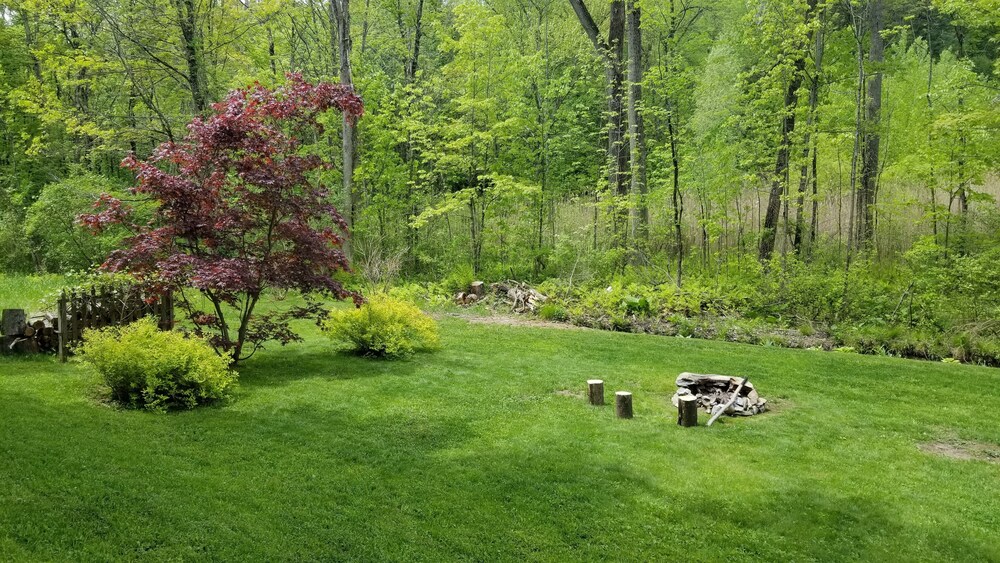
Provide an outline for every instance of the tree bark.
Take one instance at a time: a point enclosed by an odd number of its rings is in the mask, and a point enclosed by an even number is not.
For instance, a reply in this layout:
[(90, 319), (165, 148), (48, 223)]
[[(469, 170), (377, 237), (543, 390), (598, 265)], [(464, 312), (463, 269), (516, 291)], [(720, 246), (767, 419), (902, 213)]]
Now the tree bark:
[(777, 227), (781, 209), (782, 198), (788, 183), (789, 173), (789, 162), (791, 146), (791, 137), (795, 128), (795, 110), (797, 103), (798, 91), (802, 83), (805, 66), (805, 61), (803, 57), (799, 57), (795, 62), (793, 68), (793, 74), (785, 92), (784, 101), (784, 114), (782, 118), (781, 135), (781, 143), (777, 151), (774, 175), (763, 225), (759, 253), (759, 259), (764, 262), (771, 258), (775, 244)]
[(638, 258), (641, 243), (647, 240), (649, 215), (646, 199), (647, 185), (645, 136), (643, 118), (641, 111), (642, 85), (642, 59), (641, 10), (635, 0), (629, 0), (627, 17), (628, 49), (628, 79), (629, 85), (628, 112), (631, 170), (630, 194), (634, 201), (630, 207), (630, 236), (635, 246), (633, 259)]
[[(355, 210), (354, 205), (353, 180), (357, 162), (356, 144), (357, 140), (357, 131), (351, 119), (345, 114), (342, 120), (342, 158), (343, 162), (342, 181), (343, 207), (340, 211), (347, 224), (348, 234), (344, 241), (342, 248), (349, 260), (352, 255), (352, 246), (350, 240), (350, 231), (353, 227)], [(353, 82), (351, 60), (352, 39), (350, 28), (350, 9), (349, 0), (330, 0), (330, 10), (333, 17), (331, 24), (336, 24), (337, 48), (340, 71), (340, 84), (353, 89)]]
[(877, 200), (880, 151), (880, 125), (882, 98), (882, 84), (883, 76), (880, 67), (884, 58), (884, 42), (881, 34), (883, 27), (883, 0), (870, 0), (868, 14), (870, 30), (870, 39), (868, 63), (873, 69), (868, 73), (867, 98), (865, 113), (865, 125), (863, 129), (863, 147), (861, 162), (861, 181), (857, 196), (857, 245), (859, 249), (870, 249), (874, 239), (875, 229), (875, 219), (874, 206)]
[(198, 27), (196, 10), (194, 0), (173, 0), (182, 36), (183, 48), (188, 71), (186, 77), (196, 113), (203, 113), (208, 107), (207, 83), (203, 60), (201, 37)]
[[(609, 188), (618, 196), (627, 196), (630, 185), (628, 181), (629, 155), (624, 146), (625, 105), (624, 100), (624, 75), (622, 67), (625, 20), (625, 7), (624, 0), (611, 0), (609, 29), (607, 41), (602, 38), (596, 24), (582, 0), (569, 0), (589, 39), (604, 62), (608, 110), (608, 138), (607, 147)], [(615, 211), (614, 218), (616, 231), (621, 228), (619, 214)]]
[[(807, 128), (804, 138), (802, 154), (803, 160), (800, 171), (800, 179), (796, 204), (796, 215), (793, 239), (793, 248), (797, 254), (801, 254), (804, 238), (805, 223), (804, 216), (805, 195), (810, 178), (810, 166), (809, 157), (811, 152), (815, 161), (815, 152), (818, 147), (817, 138), (819, 133), (814, 130), (816, 122), (819, 90), (821, 82), (822, 65), (825, 43), (822, 27), (824, 13), (820, 12), (817, 16), (818, 29), (810, 30), (810, 41), (813, 46), (813, 74), (809, 89), (809, 108), (807, 118)], [(810, 11), (815, 10), (817, 0), (809, 0)], [(815, 174), (815, 167), (811, 172)]]
[(420, 46), (422, 34), (422, 19), (424, 0), (417, 0), (414, 29), (413, 43), (410, 56), (406, 63), (405, 76), (407, 83), (413, 83), (415, 79), (419, 64), (419, 60)]

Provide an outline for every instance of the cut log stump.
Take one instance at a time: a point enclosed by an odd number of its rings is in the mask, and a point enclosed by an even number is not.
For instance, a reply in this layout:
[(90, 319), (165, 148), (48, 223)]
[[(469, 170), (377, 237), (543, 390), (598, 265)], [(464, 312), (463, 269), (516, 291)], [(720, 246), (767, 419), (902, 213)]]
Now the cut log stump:
[(470, 286), (470, 293), (477, 296), (477, 298), (481, 298), (485, 296), (486, 289), (484, 282), (480, 281), (474, 281)]
[(629, 419), (633, 418), (632, 393), (624, 391), (618, 391), (615, 395), (616, 416), (619, 418)]
[(27, 324), (25, 311), (21, 309), (4, 309), (0, 315), (0, 336), (21, 336)]
[(587, 381), (588, 387), (588, 398), (591, 405), (600, 406), (605, 404), (604, 393), (604, 384), (603, 380), (594, 379)]
[(696, 397), (692, 395), (687, 395), (678, 397), (678, 425), (685, 427), (692, 427), (698, 425), (698, 401)]

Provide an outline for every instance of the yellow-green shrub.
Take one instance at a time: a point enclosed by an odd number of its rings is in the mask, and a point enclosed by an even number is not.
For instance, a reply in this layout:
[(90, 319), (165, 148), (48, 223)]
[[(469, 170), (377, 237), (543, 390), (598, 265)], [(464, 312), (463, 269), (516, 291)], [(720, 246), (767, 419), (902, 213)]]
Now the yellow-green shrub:
[(429, 350), (437, 348), (440, 342), (437, 325), (431, 318), (412, 304), (379, 294), (371, 297), (359, 308), (332, 311), (324, 323), (322, 328), (332, 340), (350, 342), (358, 353), (368, 356), (383, 357), (399, 357), (409, 355), (419, 350)]
[(237, 379), (236, 373), (229, 368), (230, 358), (217, 355), (209, 344), (200, 339), (186, 337), (179, 333), (158, 330), (154, 319), (146, 318), (125, 326), (85, 331), (84, 342), (77, 350), (84, 362), (94, 367), (111, 389), (113, 400), (126, 405), (153, 410), (163, 410), (171, 408), (192, 408), (197, 405), (223, 398), (227, 390)]

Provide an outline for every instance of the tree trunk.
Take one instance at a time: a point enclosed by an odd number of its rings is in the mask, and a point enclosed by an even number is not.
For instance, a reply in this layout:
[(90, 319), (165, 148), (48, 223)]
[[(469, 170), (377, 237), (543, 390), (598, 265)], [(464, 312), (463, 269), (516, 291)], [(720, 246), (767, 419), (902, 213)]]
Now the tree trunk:
[[(350, 259), (352, 255), (352, 246), (350, 240), (350, 232), (354, 223), (354, 205), (353, 178), (357, 163), (357, 155), (356, 151), (357, 133), (356, 129), (350, 118), (345, 114), (342, 119), (342, 149), (343, 169), (342, 173), (343, 193), (343, 204), (344, 208), (340, 211), (348, 226), (348, 235), (342, 247), (346, 256)], [(352, 43), (350, 28), (350, 11), (349, 0), (330, 0), (331, 11), (334, 18), (330, 25), (336, 23), (337, 31), (337, 46), (340, 70), (340, 84), (353, 88), (352, 72), (350, 59)]]
[[(624, 74), (622, 68), (625, 10), (624, 0), (611, 0), (609, 32), (607, 42), (601, 37), (597, 26), (582, 0), (569, 0), (589, 39), (604, 62), (608, 110), (608, 137), (607, 148), (609, 189), (617, 196), (627, 196), (630, 185), (628, 181), (629, 155), (624, 145), (625, 104), (624, 99)], [(623, 242), (624, 237), (621, 232), (623, 220), (619, 211), (614, 210), (613, 221), (619, 245)]]
[(418, 68), (419, 61), (420, 45), (422, 33), (422, 17), (424, 0), (417, 0), (417, 5), (415, 17), (413, 44), (410, 56), (406, 63), (405, 76), (407, 83), (413, 83), (415, 79)]
[(861, 181), (857, 197), (857, 247), (870, 249), (874, 239), (875, 229), (875, 220), (874, 207), (877, 197), (880, 151), (880, 135), (879, 131), (882, 100), (882, 72), (880, 67), (884, 57), (884, 42), (881, 34), (883, 26), (883, 0), (870, 0), (869, 7), (870, 43), (867, 63), (872, 67), (867, 84), (867, 100), (865, 112), (865, 125), (863, 131), (863, 149), (861, 157)]
[(208, 107), (208, 99), (206, 77), (203, 61), (201, 38), (197, 23), (197, 15), (194, 0), (173, 0), (182, 36), (183, 49), (187, 66), (187, 72), (186, 77), (196, 113), (202, 114)]
[[(809, 108), (807, 118), (807, 129), (805, 134), (802, 153), (803, 159), (800, 171), (800, 179), (796, 204), (796, 215), (793, 239), (793, 248), (797, 254), (801, 254), (804, 238), (805, 221), (804, 216), (805, 195), (810, 178), (810, 167), (809, 156), (812, 151), (814, 160), (817, 144), (818, 131), (814, 131), (816, 122), (819, 90), (822, 70), (822, 62), (824, 51), (824, 38), (822, 29), (824, 12), (820, 12), (817, 17), (818, 29), (810, 31), (810, 39), (813, 46), (813, 74), (809, 90)], [(809, 0), (810, 12), (815, 10), (817, 0)], [(816, 173), (814, 168), (811, 173)]]
[(787, 87), (784, 98), (784, 114), (782, 118), (781, 141), (777, 154), (773, 180), (763, 225), (759, 253), (759, 259), (764, 262), (770, 259), (774, 250), (778, 221), (781, 209), (781, 203), (789, 178), (789, 162), (791, 146), (791, 137), (795, 128), (795, 110), (797, 103), (798, 91), (802, 83), (805, 66), (805, 59), (801, 57), (795, 60), (792, 77)]
[(646, 200), (647, 185), (645, 136), (643, 118), (641, 111), (642, 85), (642, 50), (641, 27), (641, 10), (634, 0), (629, 0), (627, 24), (628, 42), (628, 79), (629, 85), (628, 116), (631, 166), (631, 180), (630, 191), (633, 202), (630, 208), (630, 236), (635, 246), (633, 259), (637, 258), (640, 251), (640, 245), (647, 240), (649, 215)]

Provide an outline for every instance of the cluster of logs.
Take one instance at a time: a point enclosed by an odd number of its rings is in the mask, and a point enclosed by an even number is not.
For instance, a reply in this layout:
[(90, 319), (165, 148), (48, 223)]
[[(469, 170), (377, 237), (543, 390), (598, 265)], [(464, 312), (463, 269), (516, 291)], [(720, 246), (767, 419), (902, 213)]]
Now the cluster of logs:
[(55, 352), (58, 348), (58, 337), (57, 320), (54, 316), (46, 314), (28, 318), (24, 310), (16, 309), (4, 309), (0, 318), (0, 353), (26, 353)]
[(485, 295), (485, 284), (481, 281), (475, 281), (470, 286), (467, 292), (460, 292), (455, 295), (455, 302), (459, 305), (471, 305), (480, 301)]
[(525, 283), (514, 281), (508, 281), (501, 283), (494, 283), (490, 285), (491, 292), (501, 299), (510, 303), (513, 311), (518, 313), (531, 312), (536, 312), (538, 306), (546, 301), (547, 297)]

